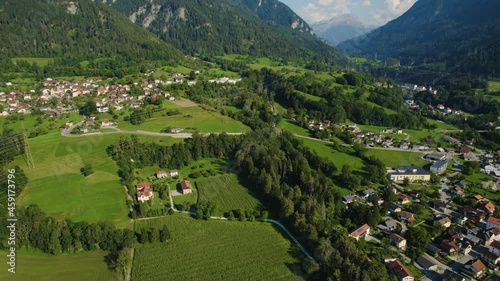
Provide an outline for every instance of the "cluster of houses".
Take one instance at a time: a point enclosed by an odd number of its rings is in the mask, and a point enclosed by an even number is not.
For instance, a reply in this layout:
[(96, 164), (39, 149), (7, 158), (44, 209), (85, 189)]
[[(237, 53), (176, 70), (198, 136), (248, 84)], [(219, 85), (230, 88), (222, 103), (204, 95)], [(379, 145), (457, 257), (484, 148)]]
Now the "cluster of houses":
[[(136, 193), (138, 201), (143, 202), (149, 201), (150, 199), (154, 197), (154, 193), (150, 183), (148, 182), (143, 182), (136, 184), (137, 193)], [(169, 171), (159, 171), (155, 173), (155, 177), (150, 179), (156, 178), (158, 180), (166, 178), (178, 176), (179, 174), (177, 170), (171, 170)], [(180, 190), (182, 195), (190, 194), (193, 192), (193, 188), (191, 184), (188, 180), (183, 180), (180, 184), (181, 189)]]
[[(433, 213), (433, 227), (441, 229), (443, 233), (438, 237), (433, 237), (431, 242), (426, 249), (427, 254), (437, 256), (448, 256), (467, 255), (472, 251), (478, 254), (462, 266), (459, 273), (450, 271), (444, 272), (439, 272), (443, 278), (458, 277), (464, 278), (463, 274), (477, 279), (484, 275), (488, 268), (497, 269), (500, 265), (500, 209), (492, 202), (477, 194), (466, 196), (463, 190), (465, 186), (464, 182), (459, 182), (448, 190), (451, 197), (460, 197), (474, 203), (459, 206), (438, 200), (431, 201), (427, 206)], [(400, 251), (404, 253), (407, 247), (405, 232), (409, 225), (416, 222), (416, 215), (409, 211), (407, 206), (414, 202), (420, 202), (420, 192), (416, 190), (404, 192), (399, 192), (394, 186), (385, 186), (387, 190), (394, 193), (397, 201), (386, 203), (388, 214), (392, 217), (377, 225), (376, 232), (378, 237), (383, 236), (388, 237), (391, 244)], [(384, 204), (383, 199), (372, 189), (367, 189), (356, 195), (345, 195), (342, 199), (343, 203), (347, 205), (357, 201)], [(396, 259), (387, 259), (385, 265), (401, 280), (414, 280), (414, 275), (403, 263)], [(374, 231), (367, 223), (351, 232), (349, 236), (357, 240), (365, 238)], [(440, 265), (432, 261), (424, 255), (418, 258), (416, 262), (422, 269), (436, 271)], [(448, 280), (466, 280), (464, 279), (444, 279)], [(402, 226), (397, 232), (398, 225)]]
[[(102, 83), (102, 79), (98, 78), (88, 79), (82, 82), (73, 82), (48, 78), (42, 82), (42, 88), (37, 92), (33, 89), (26, 92), (16, 91), (4, 92), (0, 92), (0, 103), (3, 107), (0, 116), (6, 116), (13, 113), (26, 114), (31, 112), (36, 109), (55, 115), (62, 113), (71, 112), (75, 110), (76, 104), (71, 100), (77, 97), (84, 97), (89, 96), (94, 98), (98, 112), (108, 112), (111, 106), (116, 110), (120, 110), (127, 106), (134, 108), (139, 108), (145, 98), (151, 96), (151, 97), (162, 96), (169, 100), (176, 100), (171, 94), (160, 89), (159, 85), (181, 84), (185, 82), (185, 75), (181, 73), (175, 72), (170, 79), (164, 80), (157, 79), (153, 80), (145, 80), (140, 83), (136, 82), (132, 85), (124, 84), (111, 85)], [(233, 79), (226, 77), (210, 80), (211, 83), (234, 84), (242, 80), (241, 78)], [(134, 86), (138, 86), (142, 88), (142, 93), (138, 95), (131, 95), (130, 91)], [(187, 81), (188, 85), (194, 85), (197, 81)], [(5, 84), (12, 87), (12, 83)]]
[[(42, 82), (42, 87), (38, 93), (33, 90), (27, 92), (11, 91), (10, 93), (0, 92), (0, 104), (4, 104), (4, 108), (0, 115), (5, 116), (14, 113), (27, 114), (37, 109), (51, 115), (56, 115), (62, 113), (75, 111), (77, 105), (71, 100), (78, 97), (94, 97), (94, 101), (98, 112), (108, 112), (111, 106), (116, 110), (120, 110), (127, 106), (134, 108), (140, 107), (146, 97), (150, 96), (154, 97), (160, 95), (170, 100), (176, 99), (170, 93), (162, 91), (157, 87), (161, 84), (168, 84), (167, 81), (156, 80), (139, 83), (134, 83), (134, 85), (120, 84), (113, 85), (105, 84), (101, 84), (101, 79), (88, 79), (83, 82), (73, 82), (48, 78)], [(138, 95), (131, 95), (130, 92), (133, 86), (138, 86), (142, 88), (142, 93)]]

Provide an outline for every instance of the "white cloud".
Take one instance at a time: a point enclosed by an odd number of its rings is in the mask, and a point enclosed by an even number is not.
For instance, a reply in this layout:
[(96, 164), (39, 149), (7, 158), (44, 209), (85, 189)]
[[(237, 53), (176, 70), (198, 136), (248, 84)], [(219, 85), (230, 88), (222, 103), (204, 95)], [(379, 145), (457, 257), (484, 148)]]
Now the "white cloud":
[(415, 5), (416, 0), (385, 0), (386, 6), (390, 12), (394, 15), (398, 16), (402, 14), (408, 10), (414, 3)]
[(335, 16), (351, 12), (349, 6), (353, 0), (318, 0), (316, 4), (312, 3), (308, 3), (306, 6), (301, 9), (300, 13), (307, 21), (311, 23), (329, 19)]

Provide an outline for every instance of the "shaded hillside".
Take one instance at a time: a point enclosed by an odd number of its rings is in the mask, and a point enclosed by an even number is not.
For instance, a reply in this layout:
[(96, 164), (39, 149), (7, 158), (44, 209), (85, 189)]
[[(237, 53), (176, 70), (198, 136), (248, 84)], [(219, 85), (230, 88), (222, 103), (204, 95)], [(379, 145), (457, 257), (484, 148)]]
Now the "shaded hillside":
[(105, 2), (127, 16), (133, 22), (137, 23), (171, 44), (189, 54), (202, 56), (207, 55), (220, 55), (230, 53), (236, 53), (290, 60), (305, 60), (314, 57), (332, 63), (342, 63), (344, 58), (341, 53), (312, 34), (309, 26), (285, 5), (275, 0), (229, 0), (213, 1), (181, 0), (105, 0)]
[(400, 17), (364, 36), (347, 41), (339, 45), (340, 49), (351, 55), (375, 58), (393, 57), (400, 59), (402, 65), (415, 66), (424, 64), (431, 65), (438, 69), (447, 71), (473, 73), (487, 75), (499, 75), (500, 69), (500, 2), (487, 0), (419, 0), (413, 7)]
[(68, 57), (75, 59), (119, 56), (129, 59), (167, 59), (181, 55), (178, 51), (141, 28), (134, 25), (125, 17), (107, 6), (86, 0), (72, 2), (66, 1), (28, 0), (4, 1), (0, 5), (0, 47), (4, 55), (15, 56)]

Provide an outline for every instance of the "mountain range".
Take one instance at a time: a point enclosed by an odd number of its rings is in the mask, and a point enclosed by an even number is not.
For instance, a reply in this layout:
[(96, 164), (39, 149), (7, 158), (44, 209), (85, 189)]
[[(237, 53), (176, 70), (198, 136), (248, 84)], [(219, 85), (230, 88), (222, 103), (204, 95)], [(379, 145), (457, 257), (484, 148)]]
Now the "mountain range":
[(341, 50), (353, 56), (362, 56), (379, 59), (389, 57), (399, 59), (402, 65), (409, 66), (432, 65), (447, 72), (455, 72), (485, 74), (499, 74), (500, 68), (500, 1), (482, 0), (419, 0), (403, 15), (366, 35), (355, 38), (342, 43), (338, 46)]
[(333, 45), (336, 45), (342, 42), (368, 33), (377, 27), (364, 24), (356, 15), (352, 14), (344, 14), (337, 17), (334, 17), (328, 20), (318, 22), (311, 24), (311, 26), (316, 34), (327, 41)]
[(192, 55), (200, 56), (209, 55), (220, 55), (230, 53), (246, 54), (276, 58), (295, 59), (319, 58), (328, 62), (340, 62), (344, 56), (338, 51), (313, 34), (311, 27), (287, 6), (276, 0), (224, 0), (214, 1), (180, 0), (98, 0), (109, 5), (129, 18), (130, 21), (145, 28), (160, 38), (186, 53)]

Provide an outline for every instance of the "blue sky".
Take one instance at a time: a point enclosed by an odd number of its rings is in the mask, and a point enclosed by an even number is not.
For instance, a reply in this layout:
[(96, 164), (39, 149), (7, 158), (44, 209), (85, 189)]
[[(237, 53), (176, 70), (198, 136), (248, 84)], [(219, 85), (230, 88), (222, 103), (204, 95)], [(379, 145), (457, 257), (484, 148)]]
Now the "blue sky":
[(333, 17), (348, 13), (354, 14), (364, 23), (380, 26), (399, 16), (409, 9), (417, 0), (279, 0), (286, 4), (310, 24), (316, 22), (329, 19)]

